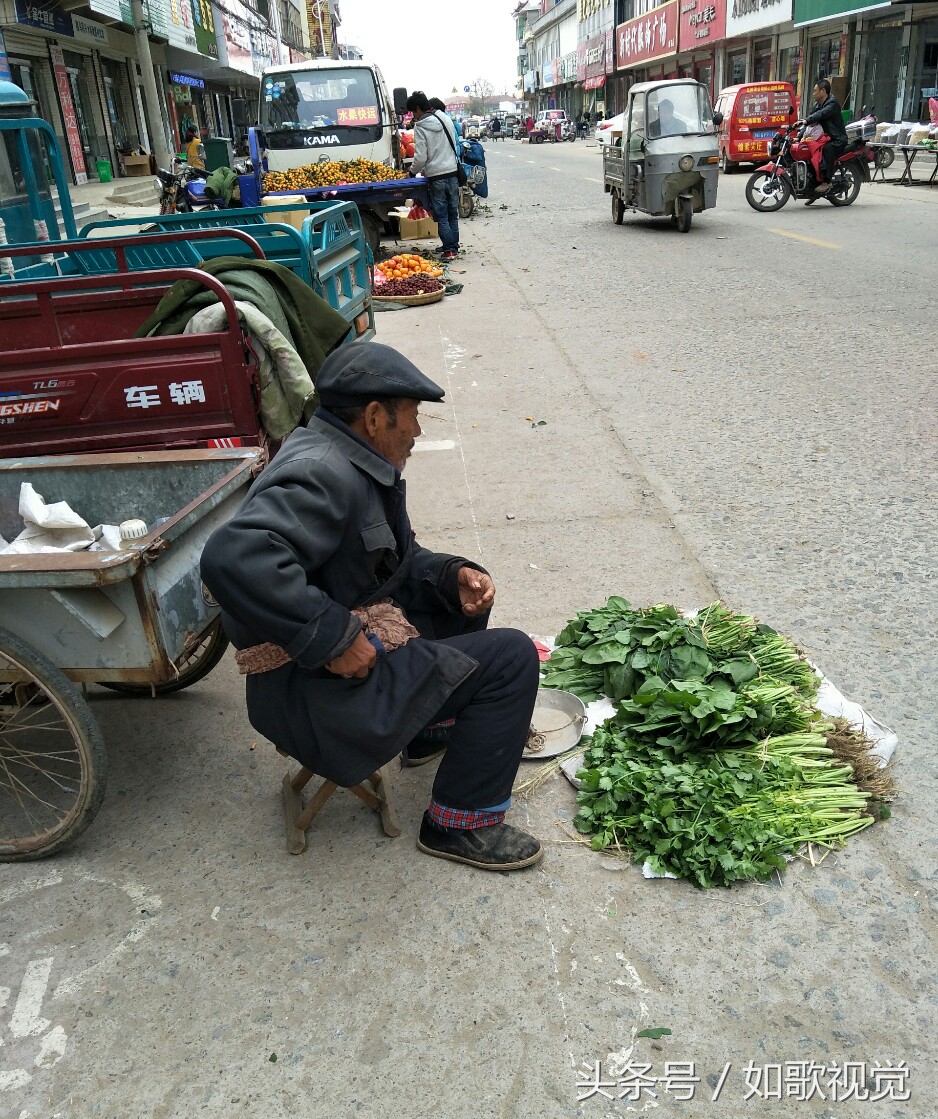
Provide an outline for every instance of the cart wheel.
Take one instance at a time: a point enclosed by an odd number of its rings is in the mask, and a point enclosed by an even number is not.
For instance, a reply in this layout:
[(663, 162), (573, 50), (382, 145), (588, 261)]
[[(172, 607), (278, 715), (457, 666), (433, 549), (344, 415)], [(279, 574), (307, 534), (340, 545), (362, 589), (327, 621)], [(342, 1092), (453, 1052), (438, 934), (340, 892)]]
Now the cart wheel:
[(179, 676), (171, 681), (157, 685), (110, 682), (101, 682), (102, 686), (126, 694), (144, 696), (168, 694), (185, 689), (205, 677), (222, 659), (229, 643), (219, 619), (179, 667)]
[(461, 219), (467, 219), (474, 213), (475, 196), (468, 187), (462, 187), (459, 192), (459, 197), (458, 214)]
[(612, 208), (612, 218), (615, 224), (620, 225), (623, 223), (625, 208), (620, 196), (614, 188), (611, 192)]
[(361, 212), (361, 218), (364, 235), (367, 243), (373, 255), (376, 254), (380, 245), (381, 235), (381, 230), (377, 220), (372, 214), (365, 212)]
[(79, 691), (49, 659), (10, 632), (0, 629), (0, 861), (26, 861), (51, 855), (79, 836), (91, 822), (103, 801), (107, 777), (107, 756), (99, 728)]
[(691, 227), (693, 215), (693, 205), (692, 200), (684, 197), (680, 197), (676, 200), (675, 219), (677, 228), (680, 232), (685, 233), (689, 231)]

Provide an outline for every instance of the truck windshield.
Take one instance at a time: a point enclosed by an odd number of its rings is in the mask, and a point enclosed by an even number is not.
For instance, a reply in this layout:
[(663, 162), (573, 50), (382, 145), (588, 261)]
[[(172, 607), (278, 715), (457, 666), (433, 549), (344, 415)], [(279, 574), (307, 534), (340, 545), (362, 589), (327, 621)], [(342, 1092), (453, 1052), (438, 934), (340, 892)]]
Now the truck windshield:
[(260, 123), (268, 131), (287, 130), (308, 130), (341, 126), (373, 126), (381, 123), (378, 97), (373, 75), (369, 70), (360, 68), (338, 69), (267, 73), (262, 80)]
[(713, 116), (708, 93), (703, 86), (689, 84), (665, 87), (650, 91), (647, 100), (647, 137), (652, 138), (677, 135), (714, 133)]

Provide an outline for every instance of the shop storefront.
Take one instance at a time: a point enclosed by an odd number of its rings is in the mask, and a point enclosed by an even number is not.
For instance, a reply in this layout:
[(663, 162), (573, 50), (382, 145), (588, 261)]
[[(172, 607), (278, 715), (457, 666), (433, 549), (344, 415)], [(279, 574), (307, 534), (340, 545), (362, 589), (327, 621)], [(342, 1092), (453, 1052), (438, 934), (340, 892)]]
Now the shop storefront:
[(591, 119), (596, 119), (598, 114), (605, 109), (605, 88), (607, 68), (607, 34), (595, 35), (579, 45), (577, 53), (577, 79), (583, 91), (583, 108), (590, 113)]
[(677, 76), (677, 60), (679, 13), (679, 0), (671, 0), (642, 16), (636, 17), (616, 27), (616, 52), (617, 72), (627, 71), (627, 80), (619, 89), (623, 96), (619, 104), (624, 105), (624, 94), (629, 86), (639, 81)]
[(804, 53), (798, 32), (791, 32), (778, 36), (777, 57), (775, 78), (780, 81), (784, 81), (790, 83), (794, 89), (800, 105), (803, 93), (803, 61)]
[(726, 37), (726, 0), (680, 0), (679, 7), (678, 58), (679, 76), (693, 78), (706, 86), (712, 99), (715, 95), (714, 84), (715, 47)]
[(170, 112), (174, 127), (174, 142), (182, 148), (187, 131), (192, 128), (201, 136), (208, 136), (216, 133), (214, 114), (210, 112), (211, 102), (205, 95), (205, 80), (198, 76), (171, 70), (167, 74), (168, 88), (170, 96)]
[(800, 65), (800, 55), (796, 54), (800, 37), (792, 31), (792, 0), (727, 0), (725, 53), (722, 86), (753, 82), (787, 80), (786, 73), (792, 62), (792, 56), (781, 57), (781, 50), (794, 48), (796, 55), (794, 59), (795, 69)]
[[(929, 104), (931, 99), (938, 99), (938, 9), (933, 6), (931, 15), (916, 19), (912, 24), (910, 40), (910, 72), (904, 92), (902, 116), (920, 121), (929, 121)], [(912, 16), (918, 16), (918, 9), (912, 9)]]
[(900, 118), (902, 110), (898, 79), (902, 65), (905, 19), (903, 13), (897, 12), (884, 19), (872, 20), (865, 24), (862, 33), (862, 61), (855, 103), (857, 107), (865, 106), (867, 112), (874, 113), (884, 119)]
[(807, 39), (802, 60), (801, 107), (803, 111), (811, 107), (813, 84), (820, 78), (831, 80), (832, 92), (845, 106), (852, 103), (849, 88), (853, 74), (856, 16), (879, 8), (888, 7), (888, 3), (858, 5), (856, 0), (794, 0), (794, 27), (803, 29)]

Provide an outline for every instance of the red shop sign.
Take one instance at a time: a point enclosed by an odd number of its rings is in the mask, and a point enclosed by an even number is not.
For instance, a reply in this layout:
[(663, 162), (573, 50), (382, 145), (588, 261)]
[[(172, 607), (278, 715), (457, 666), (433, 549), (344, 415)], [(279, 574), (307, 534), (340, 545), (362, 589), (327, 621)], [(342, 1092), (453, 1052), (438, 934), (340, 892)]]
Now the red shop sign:
[(618, 26), (616, 30), (617, 44), (617, 62), (619, 70), (639, 67), (657, 59), (675, 55), (677, 51), (679, 0), (670, 0), (670, 2)]
[(50, 54), (71, 159), (77, 184), (87, 183), (87, 175), (81, 139), (69, 81), (69, 75), (65, 65), (62, 49), (57, 46), (50, 46)]
[(726, 0), (679, 0), (680, 12), (679, 47), (681, 52), (704, 48), (724, 38), (726, 33)]

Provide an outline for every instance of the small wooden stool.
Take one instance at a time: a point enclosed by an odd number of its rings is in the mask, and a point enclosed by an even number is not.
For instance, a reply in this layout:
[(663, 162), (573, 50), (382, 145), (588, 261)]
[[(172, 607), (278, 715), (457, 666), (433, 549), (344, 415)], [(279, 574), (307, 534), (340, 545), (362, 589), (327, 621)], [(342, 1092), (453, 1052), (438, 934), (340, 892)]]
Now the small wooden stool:
[[(284, 776), (282, 788), (286, 825), (287, 848), (293, 854), (303, 853), (307, 845), (306, 832), (319, 812), (339, 786), (334, 781), (324, 780), (304, 809), (301, 794), (302, 790), (315, 775), (311, 770), (303, 766), (292, 776), (288, 773)], [(367, 780), (347, 789), (379, 814), (385, 835), (393, 838), (401, 834), (391, 771), (396, 758), (368, 776)], [(279, 754), (290, 757), (285, 751), (277, 747)]]

